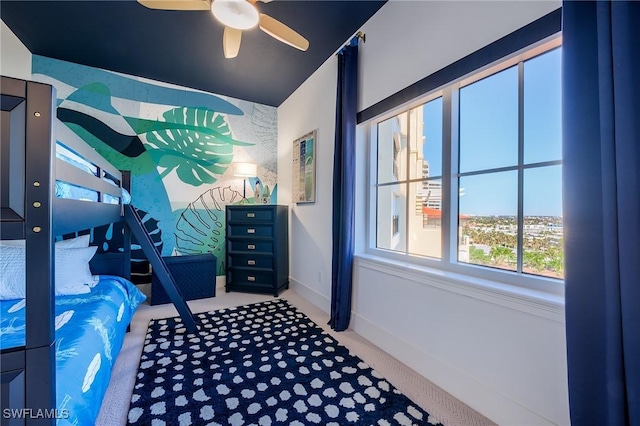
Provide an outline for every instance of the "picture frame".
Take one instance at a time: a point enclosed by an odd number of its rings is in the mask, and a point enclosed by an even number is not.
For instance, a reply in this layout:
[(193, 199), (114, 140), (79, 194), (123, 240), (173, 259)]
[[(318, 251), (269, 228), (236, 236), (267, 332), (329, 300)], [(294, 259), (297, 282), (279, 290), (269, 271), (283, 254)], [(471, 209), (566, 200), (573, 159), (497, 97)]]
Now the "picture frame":
[(292, 199), (297, 204), (314, 203), (316, 196), (316, 169), (317, 151), (316, 147), (317, 143), (317, 129), (316, 129), (294, 140), (293, 145), (292, 158), (293, 162), (292, 185)]

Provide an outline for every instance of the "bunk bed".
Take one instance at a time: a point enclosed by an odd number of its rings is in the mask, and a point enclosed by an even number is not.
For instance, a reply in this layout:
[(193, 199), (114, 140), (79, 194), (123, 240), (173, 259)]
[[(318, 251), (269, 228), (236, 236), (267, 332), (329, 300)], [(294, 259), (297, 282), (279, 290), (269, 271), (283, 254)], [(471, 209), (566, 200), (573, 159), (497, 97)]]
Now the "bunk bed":
[[(133, 313), (144, 297), (130, 282), (130, 228), (163, 279), (163, 285), (191, 331), (197, 331), (193, 317), (133, 208), (124, 204), (123, 175), (55, 117), (55, 89), (49, 85), (1, 76), (2, 141), (0, 155), (1, 189), (0, 254), (3, 258), (3, 282), (0, 304), (0, 368), (2, 424), (93, 424), (98, 413), (111, 371)], [(118, 222), (126, 222), (123, 248), (116, 252), (95, 254), (95, 247), (88, 247), (88, 235), (56, 242), (56, 237), (71, 234)], [(11, 287), (10, 277), (24, 284)]]
[[(2, 408), (16, 410), (2, 416), (3, 424), (50, 424), (57, 418), (72, 424), (91, 424), (95, 418), (110, 375), (110, 368), (122, 343), (126, 329), (136, 307), (145, 298), (125, 279), (129, 277), (129, 250), (94, 256), (95, 250), (88, 247), (88, 236), (54, 244), (54, 237), (121, 221), (123, 216), (122, 191), (122, 175), (55, 118), (55, 91), (49, 85), (2, 77), (2, 152), (0, 156), (2, 176), (2, 200), (0, 236), (2, 240), (3, 298), (0, 302), (1, 332)], [(57, 277), (70, 287), (59, 296), (55, 284)], [(89, 279), (79, 280), (86, 277), (89, 258), (93, 272), (100, 277), (95, 280), (90, 269)]]

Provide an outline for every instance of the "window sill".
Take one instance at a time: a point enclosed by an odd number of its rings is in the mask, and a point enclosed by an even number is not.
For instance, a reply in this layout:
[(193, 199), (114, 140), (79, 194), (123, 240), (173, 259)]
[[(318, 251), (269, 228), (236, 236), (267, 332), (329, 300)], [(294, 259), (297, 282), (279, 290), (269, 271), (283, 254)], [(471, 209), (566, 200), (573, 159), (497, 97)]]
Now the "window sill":
[(412, 263), (389, 259), (384, 257), (366, 253), (361, 253), (354, 256), (356, 266), (392, 275), (397, 277), (480, 300), (541, 317), (564, 324), (564, 296), (511, 285), (449, 271), (442, 270)]

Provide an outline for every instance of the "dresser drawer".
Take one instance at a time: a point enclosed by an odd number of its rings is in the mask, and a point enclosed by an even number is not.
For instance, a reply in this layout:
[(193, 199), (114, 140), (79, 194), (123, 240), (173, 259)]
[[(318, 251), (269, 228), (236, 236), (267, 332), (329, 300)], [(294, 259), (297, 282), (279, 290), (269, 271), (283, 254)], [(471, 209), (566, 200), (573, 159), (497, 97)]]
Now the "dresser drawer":
[(243, 284), (248, 285), (273, 287), (274, 283), (273, 273), (265, 271), (252, 271), (248, 269), (230, 268), (227, 272), (231, 274), (231, 281), (236, 284), (241, 285)]
[(273, 243), (269, 241), (258, 241), (236, 240), (229, 240), (229, 253), (238, 252), (242, 252), (246, 251), (251, 252), (258, 252), (273, 253)]
[(246, 224), (236, 224), (238, 225), (228, 226), (227, 229), (227, 233), (229, 237), (273, 237), (273, 225), (261, 224), (250, 225)]
[(247, 255), (231, 254), (228, 259), (228, 267), (240, 267), (272, 269), (273, 267), (273, 256), (257, 255)]
[(248, 209), (245, 208), (241, 209), (229, 209), (229, 216), (226, 220), (233, 221), (240, 221), (245, 222), (262, 221), (273, 222), (274, 217), (272, 209)]

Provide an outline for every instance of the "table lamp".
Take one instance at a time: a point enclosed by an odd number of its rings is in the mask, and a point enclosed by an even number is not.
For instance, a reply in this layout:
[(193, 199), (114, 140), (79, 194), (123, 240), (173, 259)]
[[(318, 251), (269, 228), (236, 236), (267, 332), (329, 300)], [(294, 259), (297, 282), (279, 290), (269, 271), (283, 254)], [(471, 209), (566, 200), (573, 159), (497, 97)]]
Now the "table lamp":
[(234, 177), (244, 177), (243, 186), (243, 201), (246, 202), (246, 177), (253, 177), (257, 176), (257, 166), (255, 163), (241, 162), (233, 163), (234, 167)]

